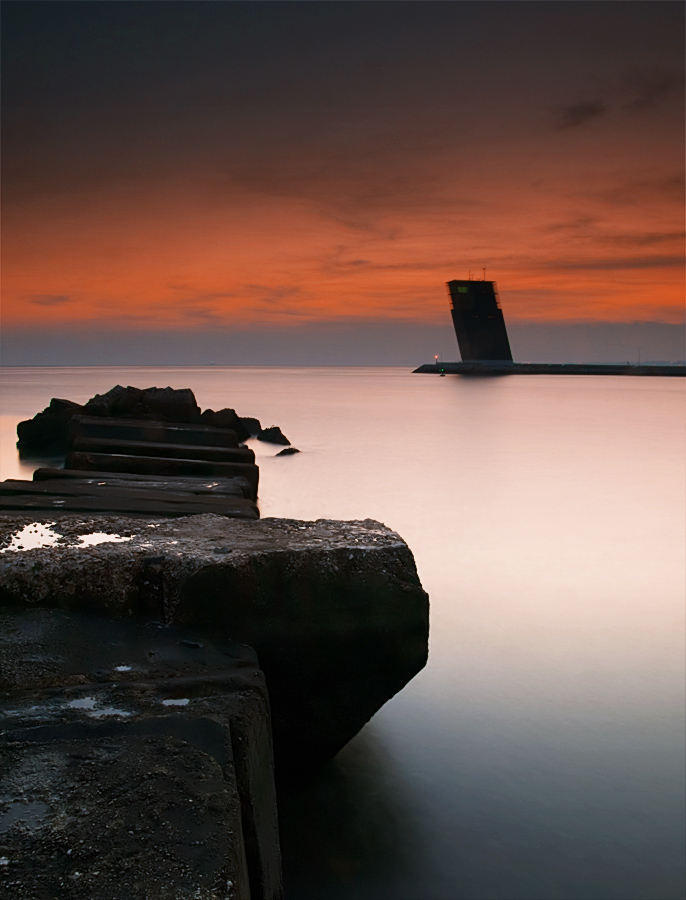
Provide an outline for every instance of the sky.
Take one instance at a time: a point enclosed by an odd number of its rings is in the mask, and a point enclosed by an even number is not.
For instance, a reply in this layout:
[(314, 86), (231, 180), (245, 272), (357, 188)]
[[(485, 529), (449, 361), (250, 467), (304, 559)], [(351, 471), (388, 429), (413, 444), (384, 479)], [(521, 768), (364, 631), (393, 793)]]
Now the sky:
[(642, 350), (644, 358), (683, 359), (684, 283), (684, 6), (671, 0), (411, 1), (136, 0), (3, 0), (2, 345), (4, 364), (154, 363), (293, 364), (423, 362), (435, 352), (457, 359), (445, 281), (483, 275), (497, 284), (516, 359), (621, 359)]

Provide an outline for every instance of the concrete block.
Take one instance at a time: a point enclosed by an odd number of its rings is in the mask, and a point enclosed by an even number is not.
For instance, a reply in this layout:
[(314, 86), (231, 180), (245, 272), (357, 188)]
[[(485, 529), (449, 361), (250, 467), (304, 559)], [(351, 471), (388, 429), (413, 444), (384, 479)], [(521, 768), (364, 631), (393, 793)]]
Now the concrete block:
[(234, 900), (277, 900), (282, 893), (268, 702), (264, 681), (251, 648), (228, 642), (221, 652), (202, 637), (153, 622), (127, 622), (49, 609), (23, 610), (0, 610), (0, 859), (5, 859), (0, 878), (16, 898), (103, 898), (230, 898)]

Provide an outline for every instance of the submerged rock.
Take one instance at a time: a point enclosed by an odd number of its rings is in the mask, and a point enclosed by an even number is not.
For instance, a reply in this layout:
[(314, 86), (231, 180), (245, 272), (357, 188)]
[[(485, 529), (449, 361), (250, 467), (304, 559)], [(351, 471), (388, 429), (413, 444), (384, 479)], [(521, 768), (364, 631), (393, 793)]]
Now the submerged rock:
[(284, 456), (296, 454), (300, 452), (296, 447), (288, 446), (274, 455), (279, 456)]
[[(218, 647), (226, 639), (254, 646), (267, 681), (270, 698), (277, 770), (306, 769), (334, 756), (372, 716), (425, 665), (428, 651), (428, 598), (419, 581), (412, 554), (400, 536), (373, 520), (347, 522), (268, 519), (250, 522), (213, 515), (190, 516), (173, 520), (134, 519), (112, 516), (49, 518), (52, 539), (36, 549), (11, 549), (11, 539), (35, 518), (7, 515), (0, 518), (0, 605), (24, 607), (44, 606), (103, 613), (117, 617), (158, 616), (169, 624), (183, 625), (208, 636)], [(128, 538), (87, 547), (82, 539), (93, 533)]]

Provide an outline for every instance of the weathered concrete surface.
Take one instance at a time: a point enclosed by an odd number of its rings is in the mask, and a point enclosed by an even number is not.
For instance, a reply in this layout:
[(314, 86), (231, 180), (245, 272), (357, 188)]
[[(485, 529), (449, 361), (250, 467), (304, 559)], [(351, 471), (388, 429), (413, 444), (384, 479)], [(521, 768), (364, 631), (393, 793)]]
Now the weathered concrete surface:
[[(46, 467), (38, 467), (33, 474), (33, 482), (40, 482), (58, 480), (84, 480), (113, 487), (117, 486), (132, 487), (136, 485), (150, 488), (158, 486), (166, 490), (169, 486), (169, 478), (165, 476), (130, 473), (111, 473), (92, 471), (87, 472), (78, 470)], [(175, 489), (201, 496), (212, 495), (231, 495), (249, 498), (253, 492), (248, 480), (240, 476), (235, 476), (228, 478), (204, 478), (200, 476), (174, 476), (173, 481)]]
[[(54, 547), (0, 551), (0, 604), (24, 607), (45, 606), (105, 612), (115, 616), (158, 615), (166, 621), (202, 629), (218, 645), (225, 637), (255, 647), (269, 687), (277, 771), (314, 765), (334, 755), (390, 697), (402, 688), (426, 663), (428, 642), (428, 599), (419, 582), (412, 554), (400, 536), (373, 520), (351, 522), (263, 519), (254, 523), (205, 515), (164, 521), (110, 517), (54, 517), (52, 529), (58, 541)], [(33, 520), (25, 516), (3, 516), (0, 520), (0, 547), (8, 547), (13, 535)], [(89, 547), (80, 545), (80, 537), (93, 532), (115, 534), (131, 540)]]
[(176, 443), (158, 443), (120, 439), (82, 437), (77, 436), (73, 441), (70, 449), (75, 451), (142, 456), (166, 457), (176, 459), (192, 459), (222, 462), (255, 463), (255, 455), (253, 450), (246, 447), (228, 448), (212, 446), (203, 446), (198, 444), (184, 445)]
[(73, 451), (66, 454), (65, 468), (83, 471), (101, 471), (115, 473), (148, 474), (161, 476), (244, 477), (250, 484), (253, 490), (252, 499), (256, 499), (259, 480), (259, 467), (250, 463), (211, 462), (206, 460), (188, 459), (173, 459), (162, 457), (96, 453)]
[(176, 423), (165, 423), (146, 420), (91, 417), (78, 415), (72, 418), (70, 434), (89, 438), (126, 440), (187, 445), (197, 444), (207, 446), (234, 448), (238, 446), (238, 438), (235, 431), (207, 426), (201, 424), (187, 425)]
[(0, 614), (0, 859), (1, 896), (47, 900), (54, 898), (169, 898), (231, 898), (237, 900), (276, 900), (281, 896), (280, 863), (267, 694), (252, 649), (227, 641), (222, 652), (190, 631), (55, 610), (4, 610)]
[(236, 518), (259, 519), (259, 511), (254, 501), (244, 498), (239, 488), (226, 492), (207, 490), (203, 492), (187, 491), (173, 480), (148, 483), (138, 482), (108, 484), (102, 481), (87, 478), (70, 480), (57, 478), (50, 481), (43, 480), (31, 481), (9, 480), (0, 483), (0, 512), (15, 511), (43, 511), (120, 514), (141, 516), (184, 516), (202, 513), (214, 513)]

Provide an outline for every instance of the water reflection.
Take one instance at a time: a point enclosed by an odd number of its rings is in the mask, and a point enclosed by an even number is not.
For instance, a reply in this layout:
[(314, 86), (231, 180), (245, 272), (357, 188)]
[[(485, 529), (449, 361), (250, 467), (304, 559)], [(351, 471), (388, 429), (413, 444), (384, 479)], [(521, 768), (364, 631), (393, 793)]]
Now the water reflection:
[(403, 778), (372, 729), (367, 728), (332, 761), (306, 781), (279, 786), (279, 809), (286, 892), (286, 900), (318, 900), (351, 896), (360, 897), (385, 895), (385, 886), (407, 873), (418, 864), (413, 851), (420, 843), (413, 824), (413, 811), (407, 795), (398, 790)]

